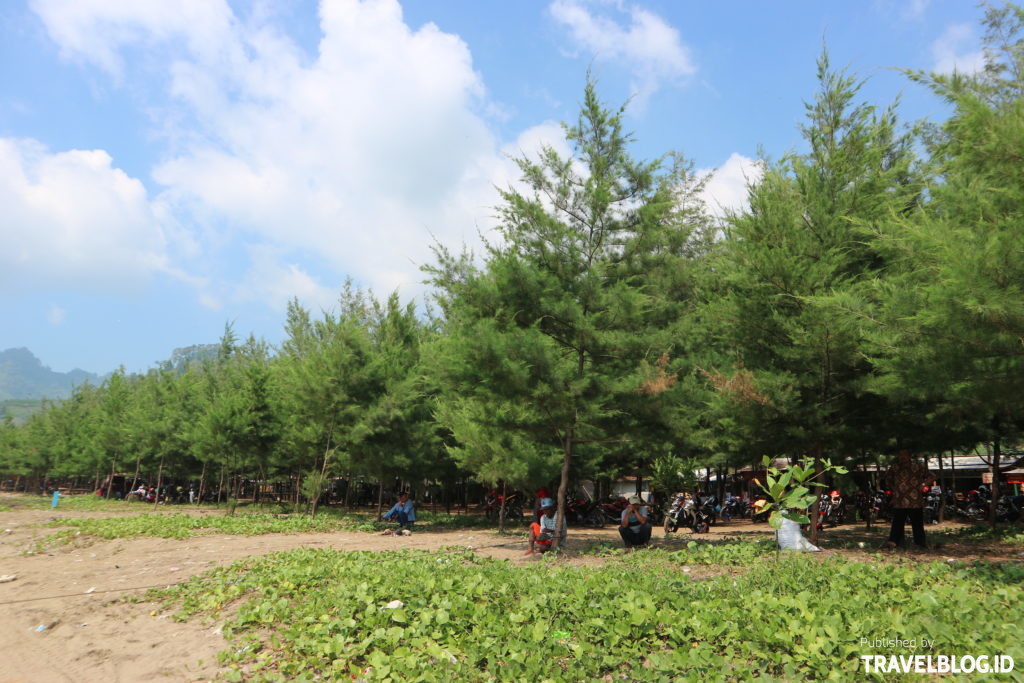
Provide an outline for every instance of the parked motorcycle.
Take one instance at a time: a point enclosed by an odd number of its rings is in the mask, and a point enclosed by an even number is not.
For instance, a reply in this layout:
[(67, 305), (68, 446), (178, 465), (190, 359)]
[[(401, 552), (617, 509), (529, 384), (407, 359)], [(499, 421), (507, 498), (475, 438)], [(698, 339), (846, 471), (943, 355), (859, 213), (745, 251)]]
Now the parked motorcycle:
[(567, 511), (567, 521), (571, 524), (576, 524), (592, 528), (603, 528), (606, 523), (606, 517), (598, 504), (594, 501), (574, 496), (566, 501)]
[(770, 512), (765, 510), (764, 508), (768, 500), (763, 496), (759, 496), (751, 505), (751, 521), (754, 523), (761, 523), (769, 521)]
[(844, 499), (838, 490), (832, 490), (830, 493), (822, 495), (819, 507), (819, 529), (825, 525), (834, 527), (845, 522), (846, 514), (846, 508)]
[(685, 495), (677, 495), (665, 513), (664, 518), (664, 526), (665, 534), (667, 535), (676, 531), (680, 528), (692, 528), (694, 521), (692, 507), (692, 501), (688, 499)]
[(930, 491), (924, 495), (923, 515), (924, 523), (929, 524), (938, 523), (939, 519), (939, 510), (941, 503), (941, 493)]
[(720, 513), (722, 522), (728, 522), (737, 517), (741, 516), (742, 512), (739, 499), (729, 497), (723, 504)]
[(486, 517), (490, 520), (498, 520), (504, 498), (505, 512), (505, 518), (511, 520), (521, 520), (524, 511), (522, 495), (518, 492), (514, 491), (505, 496), (495, 490), (491, 490), (484, 499), (484, 512)]
[(718, 501), (715, 496), (700, 497), (695, 499), (693, 507), (693, 522), (691, 528), (694, 533), (707, 533), (711, 525), (715, 520)]

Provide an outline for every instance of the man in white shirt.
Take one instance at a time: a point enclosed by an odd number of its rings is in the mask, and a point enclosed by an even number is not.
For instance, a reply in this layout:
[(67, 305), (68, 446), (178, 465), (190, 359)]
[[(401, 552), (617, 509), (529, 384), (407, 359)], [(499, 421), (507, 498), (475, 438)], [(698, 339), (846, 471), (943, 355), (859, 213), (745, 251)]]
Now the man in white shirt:
[[(540, 503), (541, 515), (538, 521), (531, 524), (530, 529), (529, 548), (526, 555), (545, 552), (551, 549), (557, 528), (556, 511), (556, 506), (552, 498), (543, 498)], [(563, 530), (563, 539), (565, 533)]]

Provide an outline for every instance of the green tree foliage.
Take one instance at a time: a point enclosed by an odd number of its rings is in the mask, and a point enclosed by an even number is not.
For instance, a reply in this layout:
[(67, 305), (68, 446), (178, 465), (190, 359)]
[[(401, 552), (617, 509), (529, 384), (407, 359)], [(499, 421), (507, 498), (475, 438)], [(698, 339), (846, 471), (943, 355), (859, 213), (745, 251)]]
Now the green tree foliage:
[(856, 101), (862, 82), (830, 68), (826, 54), (818, 60), (819, 94), (807, 106), (807, 122), (801, 129), (809, 151), (791, 155), (766, 168), (763, 180), (749, 190), (750, 210), (730, 218), (720, 253), (711, 266), (721, 275), (720, 296), (709, 300), (705, 316), (717, 334), (716, 344), (733, 365), (709, 370), (708, 378), (717, 391), (711, 401), (712, 422), (724, 427), (712, 434), (718, 450), (747, 449), (751, 460), (763, 455), (809, 456), (817, 463), (827, 454), (841, 460), (864, 448), (882, 448), (890, 438), (884, 427), (888, 409), (883, 399), (867, 391), (872, 368), (865, 358), (867, 340), (857, 319), (835, 301), (860, 295), (886, 265), (883, 257), (861, 228), (913, 210), (920, 194), (909, 137), (898, 135), (895, 109), (882, 110)]
[[(808, 121), (801, 129), (809, 149), (767, 167), (762, 181), (750, 189), (750, 210), (730, 218), (721, 250), (710, 266), (720, 275), (718, 296), (709, 300), (704, 314), (729, 365), (707, 372), (716, 392), (711, 403), (713, 421), (724, 425), (715, 436), (719, 450), (750, 448), (752, 459), (764, 454), (823, 455), (827, 450), (844, 457), (864, 442), (863, 424), (881, 415), (885, 406), (866, 394), (864, 382), (871, 369), (864, 359), (864, 340), (855, 317), (833, 305), (833, 297), (853, 294), (878, 274), (885, 261), (857, 227), (914, 209), (921, 187), (915, 179), (909, 139), (897, 133), (895, 112), (855, 102), (862, 83), (830, 68), (826, 55), (818, 61), (819, 94), (807, 107)], [(886, 434), (869, 434), (886, 441)]]
[(1000, 443), (1022, 433), (1024, 408), (1024, 298), (1024, 223), (1020, 207), (1024, 206), (1024, 10), (1014, 5), (986, 8), (985, 70), (979, 75), (912, 74), (953, 107), (953, 113), (931, 140), (935, 178), (928, 188), (929, 200), (921, 213), (906, 217), (895, 215), (878, 230), (902, 268), (883, 288), (886, 296), (881, 333), (890, 350), (876, 361), (888, 373), (889, 391), (907, 393), (939, 402), (939, 412), (963, 425), (969, 435), (995, 443), (995, 470), (999, 469)]
[(578, 123), (564, 130), (574, 153), (565, 159), (548, 146), (537, 161), (517, 159), (525, 188), (504, 190), (498, 241), (488, 245), (485, 265), (476, 269), (468, 256), (456, 257), (439, 247), (439, 263), (431, 270), (447, 325), (437, 353), (445, 394), (438, 416), (454, 435), (453, 457), (481, 478), (519, 483), (550, 480), (560, 460), (559, 521), (564, 525), (564, 501), (572, 465), (585, 472), (641, 434), (628, 428), (638, 423), (646, 406), (636, 398), (645, 380), (641, 365), (674, 350), (664, 328), (675, 319), (681, 293), (687, 290), (685, 262), (694, 253), (693, 229), (705, 219), (691, 198), (697, 184), (684, 163), (665, 170), (660, 162), (637, 162), (628, 154), (629, 137), (622, 130), (622, 110), (614, 112), (600, 104), (592, 81), (586, 87)]

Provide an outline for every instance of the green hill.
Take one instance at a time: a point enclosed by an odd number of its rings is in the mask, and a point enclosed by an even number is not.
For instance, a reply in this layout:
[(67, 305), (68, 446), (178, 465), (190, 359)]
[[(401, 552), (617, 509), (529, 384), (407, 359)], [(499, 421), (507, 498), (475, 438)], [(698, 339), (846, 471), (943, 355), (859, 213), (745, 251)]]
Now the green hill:
[(97, 375), (78, 369), (65, 373), (55, 372), (47, 367), (26, 348), (13, 348), (0, 352), (0, 401), (11, 399), (60, 399), (69, 397), (75, 387), (85, 382), (98, 383), (102, 379)]

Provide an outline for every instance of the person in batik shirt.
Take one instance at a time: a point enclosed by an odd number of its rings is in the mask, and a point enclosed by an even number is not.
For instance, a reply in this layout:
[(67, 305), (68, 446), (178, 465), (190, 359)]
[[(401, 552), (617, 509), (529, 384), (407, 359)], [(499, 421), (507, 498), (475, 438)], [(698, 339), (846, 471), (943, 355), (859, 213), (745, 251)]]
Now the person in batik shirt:
[(892, 492), (891, 505), (894, 510), (889, 538), (883, 547), (894, 548), (902, 545), (905, 534), (905, 524), (908, 518), (912, 527), (913, 541), (917, 547), (927, 548), (923, 518), (924, 501), (923, 488), (935, 482), (934, 475), (921, 463), (914, 460), (909, 450), (903, 448), (898, 454), (896, 462), (890, 467), (885, 476), (886, 485)]

